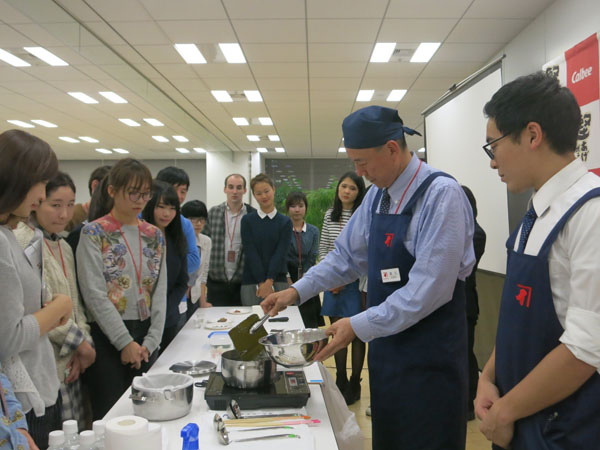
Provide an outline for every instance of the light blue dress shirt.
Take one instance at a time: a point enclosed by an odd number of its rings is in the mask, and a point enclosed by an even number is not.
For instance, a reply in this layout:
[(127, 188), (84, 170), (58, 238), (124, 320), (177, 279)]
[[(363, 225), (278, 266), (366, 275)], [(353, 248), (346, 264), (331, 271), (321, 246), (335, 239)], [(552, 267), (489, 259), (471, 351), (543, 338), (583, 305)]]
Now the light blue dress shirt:
[[(475, 263), (475, 258), (472, 241), (474, 230), (474, 221), (471, 207), (460, 185), (453, 180), (445, 177), (437, 177), (416, 204), (414, 214), (403, 242), (408, 251), (416, 260), (409, 274), (409, 283), (394, 292), (382, 303), (352, 317), (351, 324), (356, 335), (363, 341), (367, 342), (379, 337), (389, 336), (405, 330), (451, 300), (457, 279), (464, 280), (470, 274)], [(335, 249), (317, 265), (310, 269), (303, 278), (293, 285), (298, 292), (302, 302), (322, 291), (347, 284), (368, 273), (368, 244), (371, 221), (371, 209), (378, 189), (374, 186), (368, 192), (363, 201), (335, 242)], [(390, 213), (401, 213), (404, 206), (421, 183), (432, 173), (438, 171), (424, 163), (419, 167), (419, 160), (414, 154), (409, 165), (388, 189), (391, 199)], [(400, 199), (408, 186), (405, 197), (397, 212)], [(416, 173), (416, 179), (410, 184), (411, 180)]]

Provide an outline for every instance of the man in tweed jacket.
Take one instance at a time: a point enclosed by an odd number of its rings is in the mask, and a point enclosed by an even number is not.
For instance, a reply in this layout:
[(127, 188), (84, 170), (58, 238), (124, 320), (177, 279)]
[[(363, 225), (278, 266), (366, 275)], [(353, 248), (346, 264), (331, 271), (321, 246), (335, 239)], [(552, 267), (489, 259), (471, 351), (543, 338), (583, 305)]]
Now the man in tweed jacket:
[(208, 213), (208, 221), (202, 233), (212, 238), (212, 245), (207, 284), (207, 301), (214, 306), (241, 306), (240, 290), (243, 271), (244, 259), (241, 237), (241, 218), (246, 214), (256, 210), (252, 206), (243, 203), (243, 198), (246, 193), (246, 180), (241, 174), (231, 174), (226, 177), (224, 190), (227, 201), (210, 209)]

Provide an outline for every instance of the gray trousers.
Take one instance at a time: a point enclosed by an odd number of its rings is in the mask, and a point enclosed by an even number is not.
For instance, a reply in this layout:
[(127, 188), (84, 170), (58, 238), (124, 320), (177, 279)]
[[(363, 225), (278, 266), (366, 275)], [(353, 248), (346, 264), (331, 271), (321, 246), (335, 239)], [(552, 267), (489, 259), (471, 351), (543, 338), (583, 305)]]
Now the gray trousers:
[[(257, 285), (253, 284), (241, 285), (241, 299), (242, 305), (247, 306), (258, 305), (264, 300), (261, 298), (256, 296)], [(286, 282), (274, 282), (273, 287), (275, 292), (281, 291), (289, 288), (289, 284)]]

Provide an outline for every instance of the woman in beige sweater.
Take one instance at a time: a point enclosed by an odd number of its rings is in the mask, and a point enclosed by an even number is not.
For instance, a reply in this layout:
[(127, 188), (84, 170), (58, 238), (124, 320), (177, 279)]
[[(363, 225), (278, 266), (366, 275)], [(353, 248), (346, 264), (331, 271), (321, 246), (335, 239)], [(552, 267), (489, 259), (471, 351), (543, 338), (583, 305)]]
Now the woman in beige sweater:
[[(73, 303), (72, 313), (67, 323), (51, 331), (48, 335), (54, 351), (60, 387), (62, 403), (62, 420), (77, 419), (81, 428), (85, 426), (80, 376), (95, 360), (95, 352), (83, 308), (78, 293), (73, 253), (69, 245), (58, 235), (71, 220), (75, 198), (75, 186), (69, 175), (60, 172), (46, 184), (46, 198), (31, 216), (31, 224), (40, 229), (44, 235), (43, 250), (43, 278), (48, 298), (56, 294), (64, 294), (71, 298)], [(21, 223), (14, 232), (19, 242), (24, 248), (31, 240), (35, 232), (31, 227)]]

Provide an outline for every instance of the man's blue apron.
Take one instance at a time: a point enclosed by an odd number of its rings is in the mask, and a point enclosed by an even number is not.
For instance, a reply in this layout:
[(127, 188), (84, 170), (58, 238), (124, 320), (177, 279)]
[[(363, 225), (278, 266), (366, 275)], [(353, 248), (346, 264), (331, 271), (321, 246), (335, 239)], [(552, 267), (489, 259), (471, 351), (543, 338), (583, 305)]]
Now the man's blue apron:
[[(457, 281), (451, 301), (447, 303), (413, 326), (397, 334), (372, 340), (369, 345), (368, 358), (371, 396), (373, 450), (403, 450), (407, 449), (454, 450), (465, 449), (467, 404), (467, 342), (464, 281)], [(415, 259), (407, 250), (403, 242), (413, 215), (415, 205), (435, 178), (449, 175), (437, 171), (425, 179), (407, 203), (401, 214), (376, 214), (382, 190), (378, 192), (373, 203), (369, 241), (368, 306), (375, 306), (385, 301), (388, 296), (406, 284)], [(381, 269), (399, 268), (401, 282), (382, 283)]]
[[(514, 230), (506, 244), (508, 253), (507, 270), (503, 291), (496, 342), (495, 365), (495, 380), (502, 397), (527, 375), (544, 357), (560, 344), (559, 338), (564, 331), (559, 321), (554, 307), (549, 274), (548, 256), (553, 243), (573, 213), (589, 199), (600, 196), (600, 187), (588, 192), (571, 207), (558, 222), (547, 237), (537, 256), (518, 253), (513, 250), (519, 227)], [(596, 372), (581, 388), (568, 398), (537, 413), (516, 422), (512, 450), (584, 450), (600, 448), (600, 376)]]

